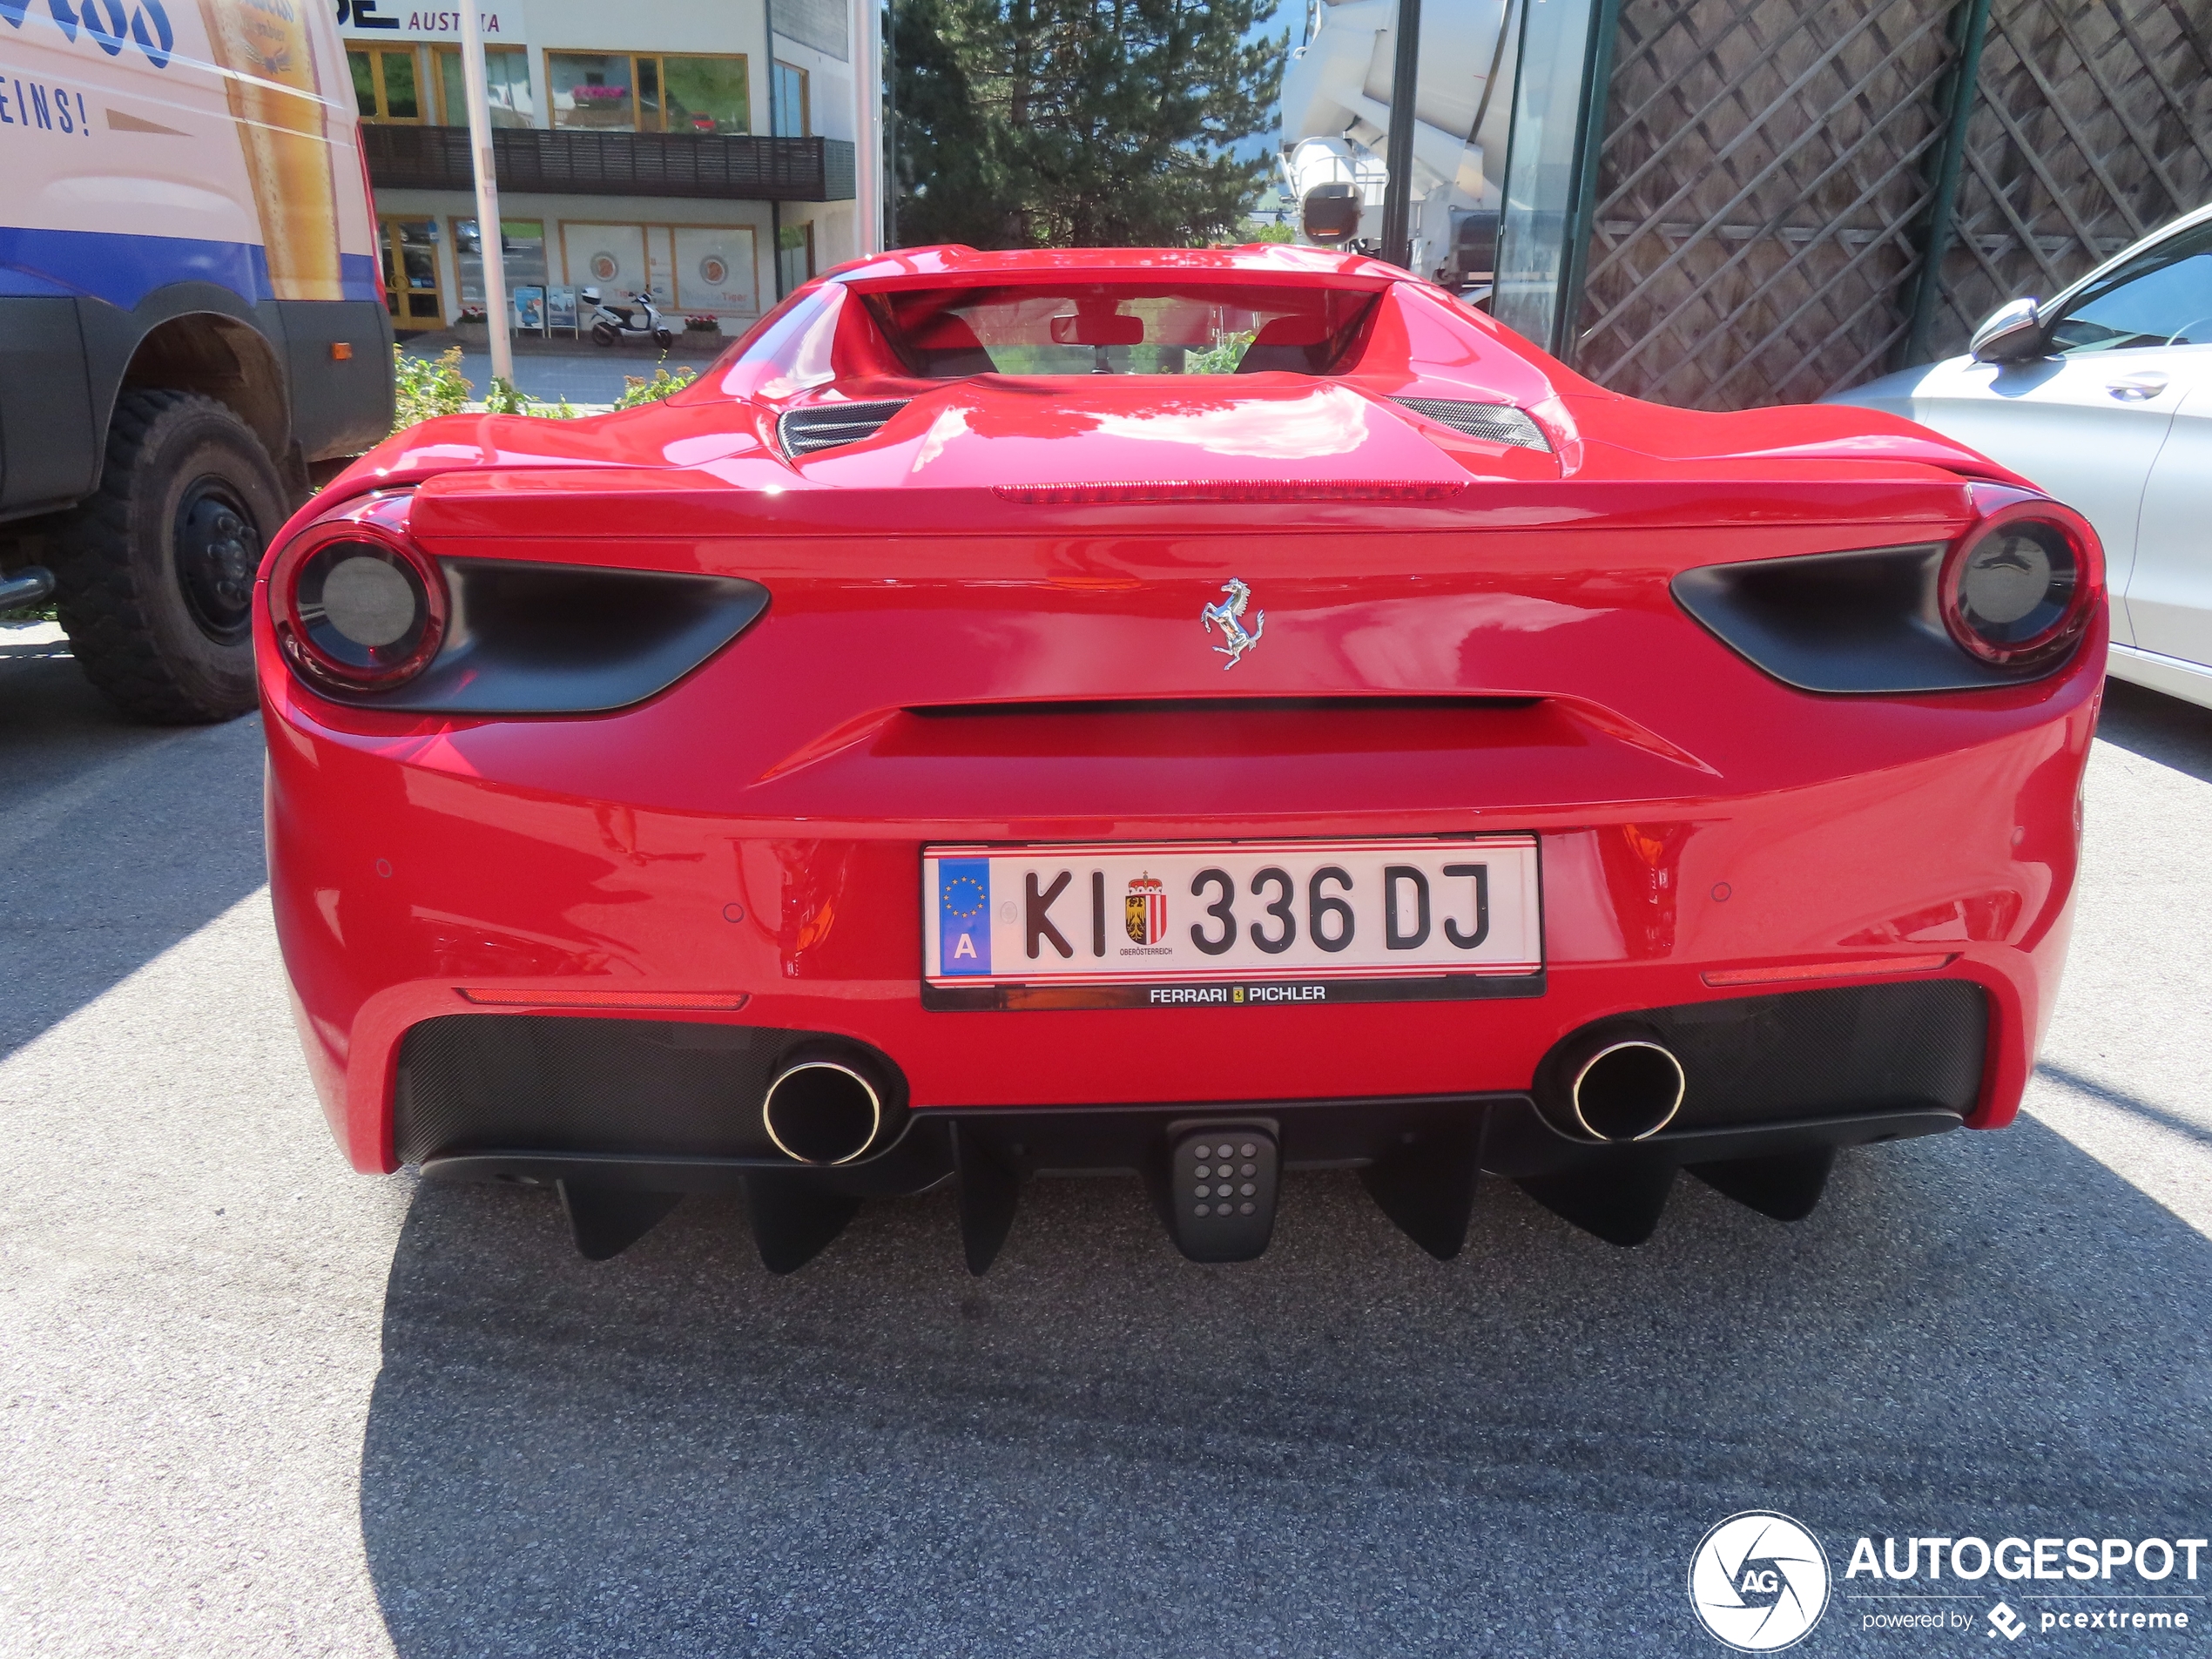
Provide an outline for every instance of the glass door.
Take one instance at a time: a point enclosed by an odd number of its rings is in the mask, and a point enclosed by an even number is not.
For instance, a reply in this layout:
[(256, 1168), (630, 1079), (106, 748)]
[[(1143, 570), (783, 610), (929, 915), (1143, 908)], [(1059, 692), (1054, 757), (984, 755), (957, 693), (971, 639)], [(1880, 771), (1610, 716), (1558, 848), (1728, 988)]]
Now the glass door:
[(380, 221), (380, 245), (388, 302), (396, 330), (417, 331), (443, 327), (446, 321), (436, 256), (437, 228), (435, 219), (385, 219)]
[(812, 221), (780, 226), (778, 233), (778, 249), (779, 291), (786, 295), (813, 278), (816, 267)]

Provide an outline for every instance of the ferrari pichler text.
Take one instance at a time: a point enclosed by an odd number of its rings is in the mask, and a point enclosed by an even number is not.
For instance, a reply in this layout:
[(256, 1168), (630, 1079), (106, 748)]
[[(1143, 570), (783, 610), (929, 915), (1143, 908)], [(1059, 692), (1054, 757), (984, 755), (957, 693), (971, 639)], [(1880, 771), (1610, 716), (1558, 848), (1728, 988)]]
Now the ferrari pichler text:
[(1327, 1001), (1329, 988), (1322, 983), (1298, 985), (1267, 984), (1244, 986), (1194, 986), (1154, 987), (1150, 991), (1150, 1001), (1155, 1005), (1204, 1004), (1208, 1005), (1283, 1004)]

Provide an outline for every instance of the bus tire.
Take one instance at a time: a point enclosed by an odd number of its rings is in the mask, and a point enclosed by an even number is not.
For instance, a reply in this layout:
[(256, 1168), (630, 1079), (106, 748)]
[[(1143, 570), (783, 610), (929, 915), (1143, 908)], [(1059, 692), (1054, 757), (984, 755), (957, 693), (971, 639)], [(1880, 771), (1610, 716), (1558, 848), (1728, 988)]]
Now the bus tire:
[(251, 623), (254, 582), (262, 553), (287, 516), (282, 478), (257, 436), (229, 407), (205, 395), (171, 390), (127, 389), (118, 397), (109, 429), (101, 487), (71, 515), (60, 534), (63, 554), (57, 597), (60, 621), (89, 679), (127, 715), (154, 724), (189, 724), (228, 720), (254, 707), (256, 694)]

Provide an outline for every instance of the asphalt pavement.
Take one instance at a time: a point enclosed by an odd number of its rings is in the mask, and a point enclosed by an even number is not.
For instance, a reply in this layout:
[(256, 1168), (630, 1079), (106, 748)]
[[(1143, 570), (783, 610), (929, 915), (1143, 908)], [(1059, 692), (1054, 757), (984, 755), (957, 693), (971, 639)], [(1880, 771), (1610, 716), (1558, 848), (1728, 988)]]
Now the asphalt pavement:
[[(574, 1257), (550, 1195), (355, 1177), (332, 1147), (299, 1058), (262, 882), (256, 724), (169, 733), (121, 725), (54, 644), (0, 629), (0, 1654), (1198, 1656), (1721, 1655), (1690, 1618), (1683, 1575), (1700, 1534), (1735, 1510), (1781, 1509), (1823, 1538), (1838, 1572), (1858, 1535), (2204, 1536), (2212, 1515), (2212, 711), (2114, 687), (2087, 786), (2088, 855), (2067, 988), (2021, 1123), (1849, 1155), (1813, 1217), (1784, 1227), (1685, 1179), (1649, 1245), (1616, 1251), (1489, 1182), (1465, 1254), (1440, 1265), (1393, 1231), (1348, 1175), (1288, 1177), (1275, 1247), (1258, 1264), (1199, 1269), (1174, 1254), (1130, 1180), (1036, 1183), (990, 1277), (963, 1271), (949, 1194), (872, 1205), (819, 1262), (784, 1280), (758, 1266), (736, 1203), (691, 1199), (628, 1255), (595, 1267)], [(1800, 1653), (2011, 1653), (1981, 1620), (2001, 1593), (2032, 1622), (2017, 1649), (2174, 1656), (2212, 1651), (2212, 1561), (2162, 1586), (2187, 1632), (2040, 1631), (2073, 1583), (1977, 1584), (1954, 1633), (1869, 1630), (1870, 1580), (1844, 1580)]]

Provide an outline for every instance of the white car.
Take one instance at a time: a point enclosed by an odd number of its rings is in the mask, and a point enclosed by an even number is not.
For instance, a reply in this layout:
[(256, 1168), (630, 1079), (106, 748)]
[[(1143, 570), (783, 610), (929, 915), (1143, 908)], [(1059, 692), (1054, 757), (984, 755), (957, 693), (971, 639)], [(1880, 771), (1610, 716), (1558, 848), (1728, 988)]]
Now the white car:
[(2050, 301), (2013, 300), (1976, 330), (1969, 355), (1902, 371), (1826, 400), (1892, 411), (1974, 447), (2082, 512), (2100, 532), (2107, 552), (2113, 630), (2111, 674), (2212, 707), (2212, 205), (2183, 217), (2124, 252)]

